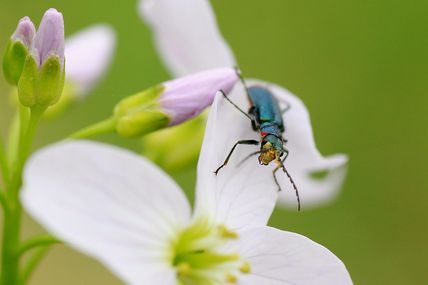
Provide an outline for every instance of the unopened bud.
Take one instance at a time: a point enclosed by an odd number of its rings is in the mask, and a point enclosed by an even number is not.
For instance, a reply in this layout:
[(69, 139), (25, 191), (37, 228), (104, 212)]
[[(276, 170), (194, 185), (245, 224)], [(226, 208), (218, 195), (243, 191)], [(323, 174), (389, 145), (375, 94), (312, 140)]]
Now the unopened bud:
[(114, 116), (117, 120), (117, 132), (121, 135), (127, 137), (138, 137), (151, 132), (170, 126), (176, 125), (188, 120), (199, 114), (206, 108), (211, 105), (216, 94), (220, 89), (227, 93), (231, 90), (238, 79), (235, 71), (230, 68), (222, 68), (201, 72), (166, 82), (130, 97), (126, 98), (119, 102), (115, 109)]
[(201, 113), (201, 115), (187, 121), (179, 125), (164, 129), (147, 135), (142, 138), (143, 149), (141, 154), (150, 159), (167, 171), (173, 173), (196, 165), (199, 155), (203, 139), (204, 129), (206, 122), (206, 118)]
[(11, 84), (16, 86), (20, 78), (26, 58), (30, 52), (30, 48), (33, 42), (36, 31), (33, 22), (27, 17), (25, 17), (20, 20), (16, 29), (10, 39), (4, 56), (3, 63), (3, 69), (6, 80)]
[(197, 73), (164, 83), (165, 88), (159, 100), (161, 106), (171, 117), (170, 125), (174, 125), (179, 124), (199, 114), (206, 108), (211, 105), (217, 92), (221, 90), (227, 94), (232, 89), (238, 78), (235, 70), (231, 68), (219, 68)]
[(26, 58), (21, 76), (18, 84), (19, 98), (21, 103), (25, 106), (31, 107), (36, 106), (47, 107), (56, 103), (59, 99), (63, 89), (64, 83), (64, 26), (63, 17), (61, 13), (54, 9), (49, 9), (44, 15), (36, 34), (30, 53)]

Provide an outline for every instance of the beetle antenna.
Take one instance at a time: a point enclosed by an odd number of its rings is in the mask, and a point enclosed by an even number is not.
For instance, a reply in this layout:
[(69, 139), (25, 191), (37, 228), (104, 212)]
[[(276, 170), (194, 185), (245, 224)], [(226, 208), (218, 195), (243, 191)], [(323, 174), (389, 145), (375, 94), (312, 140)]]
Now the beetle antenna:
[(285, 167), (284, 165), (282, 168), (284, 172), (285, 172), (289, 179), (291, 183), (292, 184), (296, 194), (298, 205), (298, 211), (300, 211), (301, 207), (300, 198), (298, 190), (296, 185), (294, 181), (289, 173)]
[(249, 91), (245, 80), (242, 75), (241, 71), (238, 66), (235, 66), (235, 71), (240, 80), (243, 85), (245, 90), (248, 97), (249, 98), (250, 98), (249, 93)]
[(249, 119), (252, 121), (254, 119), (244, 111), (231, 100), (229, 99), (223, 90), (219, 90), (218, 92), (220, 92), (227, 101), (235, 107), (235, 108)]

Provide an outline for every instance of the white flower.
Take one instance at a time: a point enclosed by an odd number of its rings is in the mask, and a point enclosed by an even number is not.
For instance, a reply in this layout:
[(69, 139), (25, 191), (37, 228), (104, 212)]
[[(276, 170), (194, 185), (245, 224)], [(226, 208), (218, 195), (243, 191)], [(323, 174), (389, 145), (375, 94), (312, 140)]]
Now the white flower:
[(107, 69), (111, 61), (114, 52), (116, 39), (114, 30), (107, 25), (101, 24), (97, 24), (68, 37), (65, 44), (65, 55), (67, 60), (66, 65), (66, 78), (67, 82), (72, 84), (77, 96), (82, 96), (86, 95), (96, 82), (100, 79)]
[[(22, 200), (27, 210), (46, 228), (73, 247), (99, 260), (112, 270), (127, 284), (174, 285), (209, 285), (213, 284), (270, 285), (346, 285), (352, 283), (346, 268), (338, 258), (325, 248), (300, 235), (271, 228), (266, 225), (278, 195), (268, 170), (249, 163), (238, 169), (225, 169), (222, 176), (215, 177), (213, 171), (222, 157), (225, 143), (229, 143), (231, 139), (224, 132), (222, 122), (234, 119), (234, 113), (229, 111), (222, 96), (216, 96), (208, 122), (208, 127), (199, 161), (196, 205), (193, 213), (183, 193), (174, 181), (146, 159), (130, 152), (98, 143), (81, 141), (60, 143), (40, 151), (31, 158), (25, 170)], [(246, 155), (243, 151), (236, 155), (241, 159)], [(239, 131), (239, 125), (233, 124), (234, 128)]]
[[(163, 0), (141, 0), (139, 6), (141, 15), (152, 28), (158, 49), (166, 65), (174, 76), (182, 76), (189, 73), (216, 67), (232, 67), (237, 65), (234, 56), (219, 32), (213, 12), (207, 0), (183, 0), (179, 1)], [(303, 207), (319, 205), (331, 201), (338, 193), (345, 177), (348, 158), (343, 154), (339, 154), (323, 157), (316, 148), (308, 112), (302, 101), (285, 89), (271, 83), (258, 80), (252, 80), (247, 82), (250, 87), (255, 84), (267, 86), (276, 96), (284, 107), (286, 103), (290, 103), (291, 109), (283, 114), (283, 118), (286, 126), (285, 137), (288, 141), (286, 147), (291, 151), (285, 163), (298, 187)], [(241, 118), (225, 122), (222, 131), (233, 138), (229, 143), (224, 145), (220, 151), (224, 159), (235, 142), (242, 139), (257, 138), (251, 129), (249, 121), (240, 113)], [(287, 190), (280, 193), (280, 203), (296, 208), (296, 197), (290, 185)], [(237, 87), (231, 95), (242, 109), (247, 110), (248, 105), (243, 88)], [(243, 129), (238, 134), (232, 131), (237, 124)], [(283, 180), (280, 184), (284, 189), (289, 185), (289, 181)], [(324, 173), (324, 177), (314, 177), (313, 173)], [(231, 112), (239, 113), (236, 109), (228, 107)], [(257, 164), (257, 159), (255, 157), (250, 163)], [(233, 155), (231, 160), (239, 162)], [(220, 171), (219, 176), (223, 175)]]

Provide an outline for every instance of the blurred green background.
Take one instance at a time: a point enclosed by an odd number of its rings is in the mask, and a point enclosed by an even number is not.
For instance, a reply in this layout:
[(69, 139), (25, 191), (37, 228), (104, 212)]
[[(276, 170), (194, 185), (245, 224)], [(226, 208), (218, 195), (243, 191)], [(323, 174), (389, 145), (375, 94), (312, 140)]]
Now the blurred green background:
[[(310, 111), (317, 144), (324, 154), (342, 152), (350, 154), (349, 174), (339, 199), (329, 206), (298, 213), (277, 208), (271, 221), (273, 226), (303, 234), (329, 248), (345, 262), (356, 284), (425, 284), (428, 252), (428, 181), (427, 149), (428, 97), (428, 1), (370, 0), (314, 0), (298, 1), (280, 0), (260, 1), (251, 0), (217, 1), (213, 3), (223, 33), (233, 49), (246, 76), (272, 81), (286, 87), (302, 98)], [(110, 23), (116, 30), (118, 37), (117, 53), (110, 71), (88, 100), (72, 109), (59, 119), (42, 125), (37, 140), (38, 146), (52, 142), (79, 128), (109, 115), (115, 102), (124, 96), (169, 78), (153, 46), (149, 30), (141, 21), (136, 12), (137, 1), (110, 2), (99, 0), (48, 1), (34, 0), (0, 0), (0, 48), (2, 52), (20, 17), (28, 14), (37, 24), (46, 8), (55, 7), (64, 13), (67, 35), (98, 22)], [(32, 279), (34, 285), (63, 284), (122, 284), (96, 262), (63, 246), (57, 246), (50, 253)], [(4, 134), (11, 115), (5, 81), (0, 80), (0, 127)], [(187, 191), (193, 191), (193, 173), (186, 172), (178, 179)], [(108, 136), (102, 138), (137, 150), (140, 143)], [(25, 235), (43, 231), (27, 217), (25, 224)]]

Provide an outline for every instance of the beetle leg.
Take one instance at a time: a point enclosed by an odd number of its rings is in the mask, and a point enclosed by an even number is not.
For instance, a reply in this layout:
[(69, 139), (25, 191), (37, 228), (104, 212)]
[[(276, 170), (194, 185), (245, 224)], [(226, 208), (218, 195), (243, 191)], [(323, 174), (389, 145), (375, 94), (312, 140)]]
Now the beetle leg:
[(227, 165), (228, 162), (232, 154), (237, 146), (237, 145), (241, 144), (252, 145), (258, 145), (259, 143), (259, 141), (255, 140), (241, 140), (237, 142), (236, 142), (229, 153), (224, 162), (221, 166), (216, 169), (214, 173), (217, 175), (220, 169)]
[(238, 163), (238, 167), (240, 166), (250, 158), (253, 156), (261, 153), (260, 149), (259, 151), (258, 151), (251, 153), (248, 155)]

